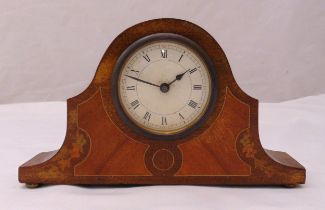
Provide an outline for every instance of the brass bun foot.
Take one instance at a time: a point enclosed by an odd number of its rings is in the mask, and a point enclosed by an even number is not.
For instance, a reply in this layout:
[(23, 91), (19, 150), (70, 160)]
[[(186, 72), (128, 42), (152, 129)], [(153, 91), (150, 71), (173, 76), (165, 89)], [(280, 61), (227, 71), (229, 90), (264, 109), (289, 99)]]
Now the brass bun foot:
[(40, 184), (36, 184), (26, 183), (25, 186), (30, 189), (37, 188), (41, 185)]
[(294, 188), (298, 185), (296, 184), (287, 184), (282, 186), (285, 186), (283, 187), (290, 188)]

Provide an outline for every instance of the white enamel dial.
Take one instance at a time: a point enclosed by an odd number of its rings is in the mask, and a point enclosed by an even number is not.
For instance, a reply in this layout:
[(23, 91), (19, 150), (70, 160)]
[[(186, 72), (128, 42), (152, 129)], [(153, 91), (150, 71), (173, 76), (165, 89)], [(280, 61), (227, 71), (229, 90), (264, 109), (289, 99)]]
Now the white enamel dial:
[(185, 44), (172, 40), (157, 41), (149, 42), (133, 51), (124, 62), (117, 81), (119, 101), (125, 113), (133, 123), (150, 133), (161, 135), (170, 135), (179, 133), (187, 129), (197, 122), (202, 117), (206, 110), (210, 100), (211, 92), (211, 78), (206, 64), (196, 51)]

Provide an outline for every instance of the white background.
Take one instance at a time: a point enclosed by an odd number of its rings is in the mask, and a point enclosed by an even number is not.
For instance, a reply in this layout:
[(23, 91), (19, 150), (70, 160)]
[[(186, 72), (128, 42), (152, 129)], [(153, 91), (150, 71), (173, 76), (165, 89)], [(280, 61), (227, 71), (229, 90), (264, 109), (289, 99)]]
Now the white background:
[(113, 39), (125, 29), (135, 24), (149, 19), (167, 17), (184, 19), (199, 25), (209, 32), (219, 43), (226, 53), (236, 79), (239, 84), (248, 94), (265, 102), (275, 102), (310, 95), (325, 93), (325, 0), (263, 0), (219, 1), (215, 0), (205, 1), (166, 0), (162, 1), (148, 0), (113, 0), (92, 1), (72, 0), (0, 0), (0, 103), (7, 103), (33, 101), (49, 101), (58, 100), (62, 101), (79, 93), (85, 89), (91, 81), (101, 57)]
[[(77, 94), (87, 87), (94, 74), (100, 59), (111, 41), (123, 30), (139, 22), (154, 18), (169, 17), (185, 19), (200, 25), (216, 39), (224, 50), (228, 58), (237, 82), (249, 94), (265, 102), (276, 102), (311, 95), (325, 93), (325, 0), (296, 0), (188, 1), (167, 0), (161, 1), (146, 0), (118, 1), (24, 0), (0, 0), (0, 103), (64, 100)], [(305, 185), (294, 189), (271, 187), (219, 187), (185, 186), (111, 187), (48, 186), (33, 190), (28, 190), (18, 183), (18, 166), (40, 152), (57, 149), (61, 146), (66, 130), (66, 104), (62, 102), (0, 105), (0, 210), (32, 210), (61, 209), (73, 210), (104, 209), (165, 209), (169, 210), (192, 209), (293, 209), (324, 209), (325, 182), (324, 157), (325, 94), (277, 104), (261, 104), (259, 120), (261, 142), (267, 148), (287, 152), (307, 168), (307, 181)]]

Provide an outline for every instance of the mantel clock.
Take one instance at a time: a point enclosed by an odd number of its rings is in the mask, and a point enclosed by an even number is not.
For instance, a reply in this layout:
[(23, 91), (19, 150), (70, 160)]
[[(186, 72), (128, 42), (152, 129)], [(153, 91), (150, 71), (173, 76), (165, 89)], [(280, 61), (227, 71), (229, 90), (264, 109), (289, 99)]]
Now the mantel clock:
[(305, 168), (286, 153), (264, 149), (261, 145), (258, 133), (258, 101), (244, 93), (235, 81), (225, 54), (214, 38), (197, 25), (186, 21), (174, 19), (155, 19), (138, 24), (124, 31), (111, 43), (100, 62), (94, 78), (88, 88), (80, 94), (67, 100), (67, 133), (62, 147), (55, 151), (40, 153), (19, 168), (19, 181), (30, 186), (41, 184), (179, 184), (204, 185), (280, 185), (293, 186), (305, 183)]

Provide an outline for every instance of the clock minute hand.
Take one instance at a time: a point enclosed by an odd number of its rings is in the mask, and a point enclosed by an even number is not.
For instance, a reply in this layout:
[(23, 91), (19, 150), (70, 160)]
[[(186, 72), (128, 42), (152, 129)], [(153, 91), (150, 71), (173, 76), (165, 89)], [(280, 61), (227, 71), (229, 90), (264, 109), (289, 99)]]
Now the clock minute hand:
[(159, 87), (161, 86), (145, 81), (140, 79), (132, 76), (126, 75), (125, 76), (138, 81), (143, 83), (158, 87)]
[(188, 69), (188, 70), (181, 74), (178, 74), (175, 79), (168, 84), (169, 85), (170, 85), (176, 81), (177, 80), (181, 80), (184, 75), (185, 74), (191, 69)]

